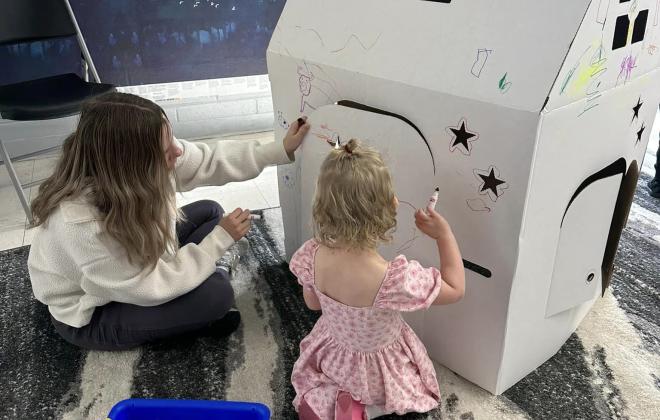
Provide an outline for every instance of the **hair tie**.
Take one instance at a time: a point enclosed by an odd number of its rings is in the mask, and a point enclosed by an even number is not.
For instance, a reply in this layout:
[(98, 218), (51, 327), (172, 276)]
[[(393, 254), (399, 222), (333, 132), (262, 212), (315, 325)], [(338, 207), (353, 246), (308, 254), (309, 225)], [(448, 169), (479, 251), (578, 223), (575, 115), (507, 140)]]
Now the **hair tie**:
[(358, 147), (359, 143), (356, 139), (351, 139), (343, 146), (344, 150), (349, 154), (352, 155), (354, 150)]

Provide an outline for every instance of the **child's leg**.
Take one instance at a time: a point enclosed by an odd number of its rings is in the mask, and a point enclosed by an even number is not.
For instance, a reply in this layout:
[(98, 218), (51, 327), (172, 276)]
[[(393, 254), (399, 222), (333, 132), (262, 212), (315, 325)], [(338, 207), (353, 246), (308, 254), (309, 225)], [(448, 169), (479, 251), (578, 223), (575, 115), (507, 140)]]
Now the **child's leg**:
[(318, 420), (334, 419), (336, 396), (337, 398), (337, 386), (334, 384), (327, 383), (307, 391), (301, 399), (298, 408), (298, 413), (301, 420)]
[(366, 418), (365, 405), (353, 399), (350, 393), (341, 391), (337, 395), (335, 407), (335, 413), (334, 420), (365, 420)]
[(320, 418), (308, 404), (304, 397), (303, 397), (298, 408), (298, 412), (299, 420), (321, 420)]
[(392, 414), (392, 413), (385, 410), (384, 407), (380, 406), (373, 405), (371, 406), (366, 406), (366, 418), (369, 419), (374, 419), (383, 416), (387, 415)]

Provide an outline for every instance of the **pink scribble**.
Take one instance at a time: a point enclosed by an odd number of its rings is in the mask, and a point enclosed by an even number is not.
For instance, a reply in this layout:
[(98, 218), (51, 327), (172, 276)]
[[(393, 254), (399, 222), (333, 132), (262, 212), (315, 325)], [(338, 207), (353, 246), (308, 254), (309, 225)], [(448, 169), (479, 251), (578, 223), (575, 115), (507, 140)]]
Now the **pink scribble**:
[(627, 55), (623, 60), (620, 67), (620, 72), (616, 81), (620, 81), (623, 77), (623, 83), (627, 82), (630, 78), (633, 70), (636, 66), (636, 58), (631, 55)]

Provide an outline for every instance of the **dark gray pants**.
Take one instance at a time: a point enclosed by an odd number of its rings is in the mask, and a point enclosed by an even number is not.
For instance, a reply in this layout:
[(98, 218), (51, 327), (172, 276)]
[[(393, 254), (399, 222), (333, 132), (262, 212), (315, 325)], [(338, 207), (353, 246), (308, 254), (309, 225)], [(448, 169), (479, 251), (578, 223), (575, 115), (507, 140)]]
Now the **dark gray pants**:
[[(186, 294), (159, 306), (147, 307), (115, 302), (96, 308), (89, 324), (80, 328), (75, 328), (52, 319), (57, 332), (67, 341), (82, 348), (100, 350), (120, 350), (138, 346), (146, 342), (154, 341), (202, 329), (225, 316), (234, 302), (234, 293), (227, 274), (220, 270), (213, 274), (198, 287)], [(203, 200), (187, 205), (182, 208), (187, 220), (177, 225), (177, 236), (181, 246), (190, 243), (199, 243), (218, 223), (224, 211), (215, 201)]]

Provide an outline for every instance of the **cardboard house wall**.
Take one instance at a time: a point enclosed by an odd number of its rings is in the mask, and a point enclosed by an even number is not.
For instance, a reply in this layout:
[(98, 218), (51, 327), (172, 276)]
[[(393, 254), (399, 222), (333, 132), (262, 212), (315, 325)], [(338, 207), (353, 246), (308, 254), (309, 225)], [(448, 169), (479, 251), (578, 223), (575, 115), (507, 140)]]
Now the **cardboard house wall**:
[(284, 135), (287, 125), (301, 114), (309, 115), (312, 128), (294, 162), (278, 169), (287, 258), (311, 235), (311, 205), (319, 165), (333, 143), (356, 137), (380, 149), (388, 162), (401, 203), (394, 243), (380, 249), (390, 259), (400, 252), (429, 266), (440, 261), (434, 243), (415, 230), (411, 211), (424, 206), (436, 185), (441, 189), (437, 208), (451, 223), (466, 265), (466, 296), (461, 302), (406, 316), (433, 359), (492, 393), (500, 394), (555, 354), (581, 321), (609, 281), (614, 253), (625, 221), (660, 96), (659, 0), (464, 1), (384, 0), (288, 0), (271, 40), (267, 54), (276, 118), (276, 138)]

